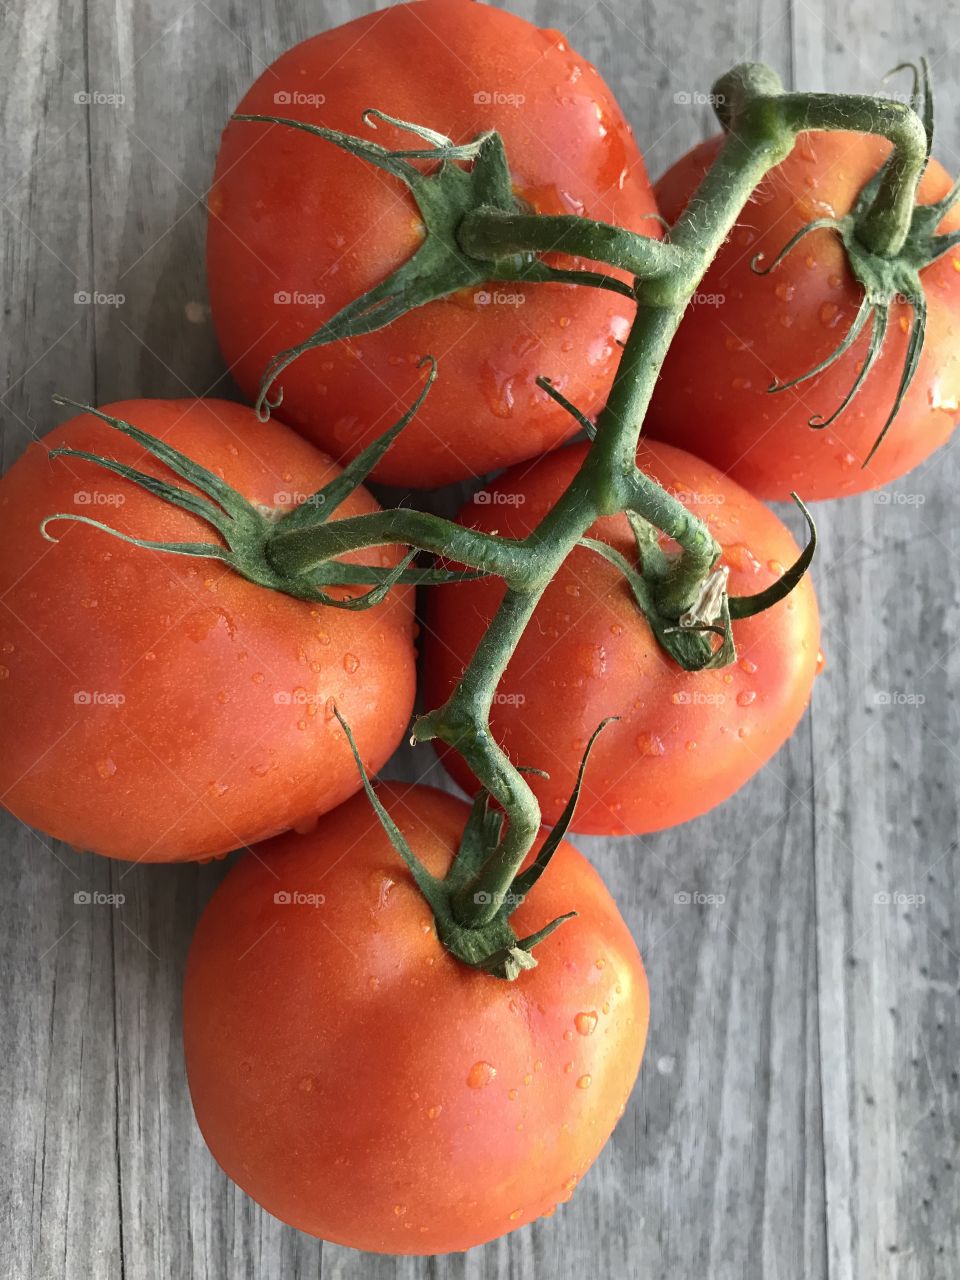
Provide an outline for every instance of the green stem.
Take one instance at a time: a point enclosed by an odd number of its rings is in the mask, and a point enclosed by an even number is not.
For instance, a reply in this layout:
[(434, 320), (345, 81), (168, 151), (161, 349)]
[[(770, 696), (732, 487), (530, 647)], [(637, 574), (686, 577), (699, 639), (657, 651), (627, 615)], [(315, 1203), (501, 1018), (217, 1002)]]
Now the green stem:
[(506, 213), (498, 210), (480, 209), (468, 213), (459, 225), (458, 238), (462, 248), (471, 257), (494, 261), (507, 257), (532, 252), (562, 253), (601, 262), (642, 277), (662, 275), (676, 268), (680, 256), (670, 244), (613, 225), (572, 215), (547, 215)]
[(895, 257), (902, 249), (911, 225), (917, 189), (927, 161), (927, 140), (922, 120), (908, 104), (868, 96), (815, 94), (788, 94), (781, 98), (779, 103), (784, 123), (796, 133), (812, 130), (848, 130), (885, 136), (893, 143), (894, 149), (869, 209), (858, 221), (856, 232), (858, 239), (872, 252), (881, 257)]

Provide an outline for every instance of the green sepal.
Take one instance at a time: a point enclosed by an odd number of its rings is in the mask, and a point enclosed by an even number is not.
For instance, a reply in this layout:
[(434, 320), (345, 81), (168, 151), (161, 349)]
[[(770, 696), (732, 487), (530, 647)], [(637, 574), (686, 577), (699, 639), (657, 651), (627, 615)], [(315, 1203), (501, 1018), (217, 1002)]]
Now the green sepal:
[[(894, 157), (894, 153), (860, 191), (849, 214), (839, 218), (817, 218), (795, 233), (767, 267), (760, 267), (760, 254), (750, 264), (761, 275), (774, 270), (806, 234), (822, 229), (832, 230), (841, 240), (851, 271), (865, 292), (855, 319), (834, 351), (816, 366), (787, 380), (774, 379), (768, 390), (776, 394), (818, 376), (846, 354), (870, 322), (870, 333), (866, 356), (840, 404), (829, 415), (814, 414), (808, 423), (814, 429), (830, 426), (851, 405), (882, 352), (887, 335), (890, 309), (896, 302), (907, 302), (913, 312), (901, 375), (892, 406), (862, 465), (867, 467), (893, 425), (918, 368), (926, 332), (927, 306), (922, 274), (928, 266), (960, 243), (960, 232), (939, 236), (936, 229), (960, 195), (960, 181), (939, 201), (931, 205), (915, 204), (903, 246), (892, 256), (881, 256), (864, 243), (859, 233), (868, 218)], [(930, 156), (934, 126), (934, 102), (928, 61), (921, 57), (919, 68), (908, 62), (893, 70), (913, 70), (912, 105), (922, 121), (926, 136), (926, 160)]]
[(482, 873), (503, 836), (504, 814), (494, 807), (489, 793), (483, 790), (475, 797), (455, 856), (447, 874), (442, 880), (427, 871), (378, 797), (361, 758), (349, 726), (337, 707), (333, 709), (351, 749), (366, 794), (389, 841), (410, 871), (417, 886), (433, 912), (437, 936), (449, 952), (466, 965), (510, 981), (538, 964), (531, 952), (564, 922), (577, 916), (575, 911), (564, 913), (528, 936), (519, 939), (509, 919), (542, 875), (570, 827), (591, 749), (605, 726), (617, 717), (605, 718), (591, 736), (582, 758), (574, 790), (556, 825), (547, 836), (534, 862), (527, 870), (517, 874), (505, 893), (499, 894), (499, 906), (493, 918), (477, 926), (458, 918), (454, 903), (472, 883), (477, 885), (473, 897), (478, 906), (488, 904), (494, 895), (482, 887)]
[[(241, 114), (233, 117), (237, 121), (276, 124), (306, 132), (380, 168), (406, 185), (416, 203), (426, 232), (422, 245), (385, 280), (341, 309), (304, 341), (280, 352), (267, 363), (255, 406), (261, 418), (282, 401), (282, 393), (270, 400), (271, 388), (285, 369), (306, 352), (326, 344), (376, 331), (409, 311), (466, 288), (491, 282), (566, 283), (602, 288), (636, 299), (631, 286), (600, 272), (553, 268), (532, 252), (515, 253), (495, 261), (470, 257), (463, 248), (457, 234), (468, 212), (488, 211), (514, 213), (522, 210), (514, 191), (503, 142), (498, 132), (486, 132), (468, 144), (458, 145), (436, 131), (369, 109), (362, 116), (369, 125), (375, 118), (413, 134), (430, 144), (426, 149), (391, 151), (367, 139), (286, 117)], [(409, 162), (413, 159), (435, 161), (437, 167), (427, 174)]]
[[(416, 550), (409, 551), (396, 566), (386, 567), (346, 563), (332, 558), (312, 567), (308, 573), (295, 576), (278, 571), (270, 554), (271, 544), (289, 529), (323, 524), (357, 486), (419, 409), (436, 376), (436, 362), (426, 356), (431, 371), (417, 399), (403, 417), (311, 499), (277, 519), (274, 509), (259, 510), (219, 477), (165, 441), (99, 409), (58, 395), (54, 402), (94, 416), (133, 441), (197, 491), (188, 490), (109, 457), (63, 445), (50, 450), (50, 458), (69, 457), (90, 463), (207, 523), (221, 541), (165, 541), (139, 538), (81, 513), (52, 512), (40, 522), (40, 532), (47, 541), (56, 542), (48, 527), (60, 521), (84, 524), (140, 548), (172, 554), (220, 561), (253, 583), (313, 603), (355, 612), (380, 605), (392, 587), (401, 584), (436, 585), (486, 576), (476, 571), (413, 567)], [(342, 598), (331, 595), (325, 587), (367, 585), (371, 590)]]

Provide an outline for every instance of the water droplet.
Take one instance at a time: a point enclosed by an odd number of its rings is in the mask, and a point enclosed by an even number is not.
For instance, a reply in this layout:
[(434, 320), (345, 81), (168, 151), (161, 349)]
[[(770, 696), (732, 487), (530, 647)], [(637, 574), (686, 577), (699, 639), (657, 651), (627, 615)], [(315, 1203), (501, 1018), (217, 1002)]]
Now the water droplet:
[(407, 1207), (402, 1204), (396, 1204), (394, 1207), (394, 1212), (396, 1216), (400, 1217), (404, 1216), (407, 1212)]
[(786, 282), (779, 282), (775, 288), (775, 294), (778, 299), (782, 301), (788, 302), (793, 299), (795, 292), (795, 286)]
[(85, 597), (80, 600), (81, 606), (87, 609), (94, 609), (98, 607), (98, 599), (89, 597)]
[(343, 663), (344, 668), (348, 674), (352, 674), (356, 672), (360, 665), (360, 659), (355, 655), (351, 653), (344, 654)]
[(10, 671), (8, 667), (4, 665), (0, 665), (0, 680), (9, 679)]
[(822, 673), (825, 668), (826, 664), (825, 656), (822, 650), (818, 650), (816, 661), (816, 674), (818, 675)]
[(312, 1092), (314, 1085), (314, 1078), (308, 1075), (301, 1078), (298, 1084), (298, 1087), (301, 1092), (307, 1093)]
[(663, 756), (666, 750), (663, 742), (659, 736), (651, 732), (643, 732), (638, 735), (635, 741), (637, 749), (642, 756)]
[(426, 1113), (428, 1118), (432, 1120), (436, 1119), (442, 1111), (442, 1104), (437, 1104), (428, 1108)]
[(218, 798), (223, 795), (229, 790), (229, 786), (223, 782), (212, 781), (207, 784), (207, 792), (211, 797)]
[(589, 1088), (592, 1083), (592, 1078), (590, 1074), (586, 1074), (580, 1077), (579, 1077), (576, 1083), (578, 1089), (584, 1090)]
[(258, 764), (251, 766), (249, 772), (256, 777), (264, 777), (269, 771), (270, 767), (268, 763), (258, 763)]
[(5, 641), (0, 647), (0, 651), (7, 654), (13, 653), (15, 651), (15, 647), (10, 641)]
[(750, 705), (755, 701), (756, 697), (755, 691), (749, 690), (743, 690), (737, 694), (736, 702), (739, 706), (746, 707)]
[(486, 1087), (496, 1078), (496, 1069), (489, 1063), (481, 1060), (474, 1063), (467, 1076), (467, 1083), (470, 1088), (479, 1089)]
[(754, 674), (757, 670), (757, 665), (748, 658), (744, 657), (739, 660), (739, 665), (743, 671), (749, 674)]
[(534, 1064), (534, 1072), (540, 1072), (543, 1068), (543, 1064), (542, 1060), (537, 1059)]
[(96, 766), (97, 771), (100, 777), (104, 779), (108, 779), (114, 776), (117, 771), (117, 764), (110, 758), (108, 757), (97, 761)]
[(510, 1213), (509, 1217), (511, 1221), (516, 1221), (521, 1216), (522, 1212), (522, 1208), (517, 1208)]
[(578, 1033), (584, 1036), (592, 1034), (596, 1027), (598, 1020), (598, 1014), (594, 1011), (588, 1012), (581, 1012), (577, 1014), (574, 1020), (575, 1026)]
[(595, 960), (595, 967), (599, 970), (605, 969), (606, 961), (604, 958), (600, 957)]
[(519, 1095), (517, 1088), (513, 1088), (508, 1091), (508, 1098), (511, 1100), (516, 1100)]
[(255, 672), (251, 677), (251, 682), (258, 684), (262, 684), (265, 679), (264, 673), (260, 672)]

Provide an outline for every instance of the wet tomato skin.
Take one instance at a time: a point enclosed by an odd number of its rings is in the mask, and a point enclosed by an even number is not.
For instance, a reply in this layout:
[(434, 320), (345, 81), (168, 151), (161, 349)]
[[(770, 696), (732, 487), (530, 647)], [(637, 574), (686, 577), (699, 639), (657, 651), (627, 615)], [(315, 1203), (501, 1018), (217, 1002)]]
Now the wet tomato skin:
[[(705, 276), (671, 346), (653, 396), (645, 428), (647, 434), (705, 457), (761, 498), (786, 500), (792, 490), (808, 501), (838, 497), (884, 486), (918, 466), (951, 436), (960, 406), (960, 253), (948, 253), (920, 273), (929, 306), (926, 339), (917, 372), (894, 423), (870, 463), (863, 465), (893, 406), (901, 374), (912, 310), (905, 302), (893, 303), (884, 349), (853, 402), (829, 427), (811, 429), (809, 418), (833, 414), (853, 383), (867, 352), (869, 323), (851, 349), (827, 370), (795, 388), (768, 395), (772, 380), (786, 381), (817, 365), (837, 347), (856, 315), (863, 291), (850, 269), (837, 234), (827, 229), (811, 233), (769, 274), (757, 275), (750, 263), (759, 252), (768, 265), (798, 230), (813, 219), (844, 215), (887, 156), (890, 144), (869, 134), (802, 134), (790, 156), (761, 183)], [(693, 148), (661, 178), (655, 190), (665, 218), (677, 218), (720, 147), (716, 137)], [(949, 175), (932, 159), (919, 188), (919, 202), (933, 203), (950, 189)], [(941, 222), (942, 233), (960, 228), (960, 214), (955, 209)]]
[[(370, 14), (302, 42), (279, 58), (246, 93), (238, 112), (290, 117), (366, 137), (392, 149), (423, 145), (385, 123), (372, 132), (361, 119), (368, 107), (443, 131), (460, 143), (496, 128), (504, 139), (515, 189), (531, 208), (546, 214), (581, 214), (659, 236), (652, 190), (629, 126), (602, 77), (554, 31), (541, 30), (510, 13), (468, 0), (419, 0)], [(612, 293), (563, 285), (480, 284), (406, 314), (386, 329), (306, 353), (280, 376), (280, 417), (337, 458), (350, 458), (397, 419), (421, 387), (416, 365), (426, 353), (437, 357), (441, 374), (428, 400), (376, 470), (377, 480), (423, 488), (477, 475), (553, 448), (576, 431), (571, 419), (534, 382), (544, 372), (588, 414), (603, 403), (633, 311), (632, 302)], [(246, 396), (253, 398), (270, 356), (303, 340), (344, 306), (382, 281), (419, 248), (425, 232), (414, 201), (400, 182), (323, 140), (289, 128), (233, 121), (225, 129), (209, 203), (208, 266), (211, 305), (221, 348)]]
[[(313, 834), (283, 836), (240, 860), (224, 880), (201, 918), (188, 959), (184, 998), (185, 1052), (196, 1118), (213, 1155), (229, 1175), (269, 1212), (304, 1231), (355, 1248), (390, 1253), (432, 1254), (463, 1250), (523, 1225), (565, 1201), (602, 1148), (627, 1101), (639, 1068), (648, 1022), (648, 992), (641, 958), (616, 906), (591, 865), (566, 841), (513, 922), (520, 936), (573, 908), (579, 912), (538, 948), (539, 965), (511, 983), (461, 965), (438, 942), (430, 912), (362, 795), (322, 818)], [(436, 875), (446, 871), (469, 812), (464, 802), (433, 789), (385, 782), (380, 797), (416, 852)]]
[[(644, 833), (676, 825), (711, 809), (743, 785), (784, 744), (806, 707), (817, 668), (819, 625), (815, 596), (808, 578), (786, 599), (762, 615), (735, 623), (739, 661), (721, 670), (686, 673), (657, 645), (621, 573), (593, 552), (579, 547), (570, 555), (540, 601), (498, 687), (490, 717), (491, 731), (515, 763), (547, 770), (549, 780), (529, 775), (547, 823), (557, 820), (572, 790), (586, 741), (603, 718), (617, 716), (594, 744), (573, 826), (578, 831), (602, 834)], [(637, 453), (640, 467), (691, 506), (722, 545), (732, 595), (751, 595), (770, 585), (799, 554), (795, 540), (776, 515), (714, 467), (668, 445), (646, 441)], [(504, 592), (501, 581), (488, 579), (432, 590), (424, 630), (423, 693), (427, 707), (440, 706), (460, 675)], [(571, 445), (529, 466), (511, 469), (459, 513), (461, 524), (522, 538), (556, 502), (585, 457), (586, 445)], [(636, 563), (636, 543), (624, 516), (599, 520), (591, 531)], [(456, 753), (444, 749), (441, 757), (457, 783), (471, 791), (476, 784)]]
[[(255, 585), (216, 561), (163, 554), (130, 545), (100, 530), (63, 520), (49, 526), (55, 545), (41, 538), (40, 522), (56, 511), (91, 517), (135, 537), (165, 541), (217, 541), (209, 525), (84, 459), (49, 456), (58, 445), (84, 449), (179, 484), (177, 478), (135, 443), (92, 416), (80, 414), (32, 445), (0, 482), (0, 590), (5, 606), (0, 617), (0, 720), (16, 727), (0, 744), (0, 791), (5, 805), (23, 821), (79, 848), (127, 860), (175, 861), (213, 856), (280, 831), (346, 799), (359, 786), (356, 766), (331, 711), (334, 701), (348, 717), (371, 769), (385, 762), (406, 729), (415, 691), (411, 590), (404, 588), (367, 613), (312, 605)], [(272, 508), (293, 506), (340, 471), (329, 458), (279, 423), (260, 424), (251, 409), (223, 401), (134, 400), (107, 406), (106, 411), (162, 438), (222, 477), (255, 504)], [(360, 489), (345, 504), (343, 514), (377, 510), (373, 497)]]

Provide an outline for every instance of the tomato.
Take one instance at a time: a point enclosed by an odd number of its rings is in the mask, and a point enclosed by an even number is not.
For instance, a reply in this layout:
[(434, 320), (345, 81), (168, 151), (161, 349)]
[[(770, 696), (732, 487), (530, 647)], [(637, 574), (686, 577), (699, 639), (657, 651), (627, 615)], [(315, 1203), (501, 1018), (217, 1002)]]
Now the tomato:
[[(140, 539), (216, 541), (207, 523), (82, 459), (49, 456), (54, 447), (67, 446), (107, 456), (169, 480), (176, 478), (132, 441), (91, 415), (80, 415), (33, 444), (0, 482), (4, 536), (0, 549), (0, 721), (14, 728), (0, 742), (0, 789), (4, 803), (18, 818), (76, 846), (123, 859), (174, 861), (215, 855), (273, 834), (341, 802), (359, 788), (357, 768), (332, 712), (334, 700), (352, 727), (373, 770), (390, 756), (409, 721), (415, 682), (410, 589), (396, 590), (368, 613), (312, 605), (255, 585), (220, 563), (143, 550), (81, 523), (51, 524), (55, 546), (41, 538), (40, 520), (56, 512), (87, 515)], [(223, 401), (132, 400), (106, 410), (161, 438), (217, 473), (252, 502), (272, 508), (290, 507), (340, 471), (328, 458), (280, 424), (260, 424), (250, 409)], [(377, 510), (374, 499), (360, 489), (342, 508), (344, 515)]]
[[(768, 266), (796, 232), (814, 218), (845, 215), (889, 152), (889, 143), (876, 137), (845, 133), (803, 134), (789, 157), (766, 177), (708, 271), (672, 345), (656, 388), (645, 428), (649, 435), (689, 450), (719, 466), (759, 497), (782, 500), (795, 490), (806, 500), (832, 498), (882, 486), (917, 466), (951, 435), (960, 401), (960, 254), (947, 254), (922, 272), (929, 309), (926, 340), (916, 375), (893, 424), (872, 460), (862, 467), (896, 400), (912, 313), (906, 302), (892, 305), (885, 348), (852, 403), (832, 424), (817, 430), (808, 425), (811, 416), (829, 417), (842, 402), (867, 354), (869, 323), (851, 349), (826, 371), (792, 389), (768, 394), (772, 380), (787, 381), (813, 368), (837, 347), (857, 313), (864, 292), (849, 268), (839, 237), (829, 229), (812, 232), (769, 274), (758, 275), (750, 263), (761, 252)], [(655, 189), (665, 217), (675, 221), (719, 148), (720, 138), (696, 146), (666, 173)], [(950, 179), (937, 161), (931, 161), (920, 187), (919, 201), (932, 204), (950, 189)], [(943, 232), (960, 227), (960, 213), (943, 219)]]
[[(547, 770), (550, 780), (529, 776), (547, 822), (556, 822), (571, 791), (588, 737), (604, 717), (619, 716), (599, 737), (590, 758), (574, 822), (578, 831), (610, 834), (645, 833), (684, 822), (725, 800), (761, 767), (789, 736), (807, 704), (817, 665), (819, 625), (814, 592), (806, 577), (791, 595), (763, 614), (733, 624), (739, 661), (723, 669), (686, 673), (658, 646), (621, 573), (593, 551), (579, 547), (571, 553), (541, 599), (497, 689), (490, 719), (492, 732), (516, 764)], [(776, 516), (726, 476), (691, 455), (662, 444), (644, 442), (638, 454), (638, 465), (692, 508), (722, 545), (731, 595), (752, 595), (770, 585), (798, 556), (796, 543)], [(504, 594), (502, 581), (493, 578), (433, 589), (426, 618), (423, 666), (427, 706), (444, 702)], [(510, 537), (524, 537), (556, 501), (583, 461), (587, 446), (575, 444), (528, 467), (511, 469), (459, 513), (461, 523)], [(636, 541), (623, 515), (597, 521), (590, 536), (607, 541), (636, 564)], [(442, 757), (454, 778), (469, 791), (477, 786), (458, 755), (447, 750)]]
[[(364, 16), (293, 47), (264, 72), (237, 108), (242, 113), (289, 117), (364, 136), (396, 150), (424, 144), (383, 123), (374, 134), (361, 120), (367, 107), (442, 131), (461, 143), (496, 128), (505, 140), (516, 191), (536, 212), (582, 214), (658, 236), (652, 192), (629, 127), (601, 76), (554, 31), (538, 29), (512, 14), (468, 0), (420, 0)], [(417, 386), (416, 363), (427, 353), (438, 358), (441, 373), (429, 399), (374, 473), (382, 482), (418, 486), (443, 484), (539, 454), (569, 438), (577, 426), (534, 382), (544, 373), (587, 414), (601, 407), (634, 309), (622, 296), (581, 286), (512, 284), (464, 291), (409, 313), (380, 332), (310, 351), (282, 373), (280, 417), (336, 457), (350, 458), (401, 415)], [(389, 276), (421, 245), (423, 229), (414, 200), (400, 182), (317, 137), (284, 126), (232, 121), (224, 133), (209, 204), (208, 259), (210, 297), (221, 350), (246, 395), (253, 398), (270, 356), (305, 339), (344, 306)]]
[[(216, 1161), (262, 1207), (299, 1230), (360, 1249), (405, 1255), (461, 1251), (523, 1225), (568, 1199), (621, 1116), (640, 1065), (648, 1021), (647, 981), (635, 944), (598, 874), (571, 845), (563, 841), (540, 882), (510, 918), (520, 936), (573, 909), (579, 913), (537, 947), (538, 966), (511, 983), (461, 964), (438, 941), (429, 909), (362, 794), (324, 817), (311, 834), (283, 836), (240, 860), (221, 884), (200, 920), (188, 959), (184, 996), (184, 1039), (189, 1085), (199, 1125)], [(468, 807), (451, 796), (423, 786), (380, 784), (380, 799), (428, 870), (445, 874), (464, 828)]]

